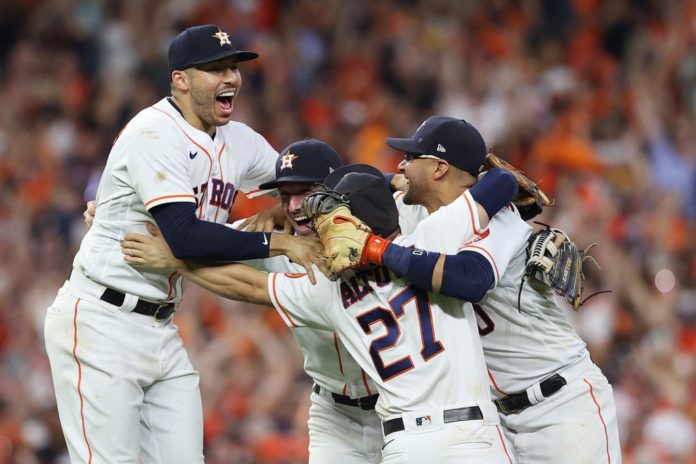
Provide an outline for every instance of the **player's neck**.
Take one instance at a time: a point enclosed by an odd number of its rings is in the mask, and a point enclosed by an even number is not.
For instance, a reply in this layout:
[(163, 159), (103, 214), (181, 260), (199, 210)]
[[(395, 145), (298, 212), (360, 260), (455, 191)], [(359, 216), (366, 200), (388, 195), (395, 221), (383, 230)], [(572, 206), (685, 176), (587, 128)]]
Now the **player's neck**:
[(431, 214), (443, 206), (448, 205), (453, 202), (466, 191), (466, 187), (459, 185), (454, 185), (450, 182), (438, 183), (433, 189), (432, 189), (426, 201), (422, 204), (428, 211)]
[(208, 126), (197, 116), (191, 105), (189, 99), (178, 97), (176, 95), (172, 95), (170, 100), (177, 108), (187, 123), (193, 127), (206, 133), (212, 137), (214, 137), (216, 128), (212, 125)]

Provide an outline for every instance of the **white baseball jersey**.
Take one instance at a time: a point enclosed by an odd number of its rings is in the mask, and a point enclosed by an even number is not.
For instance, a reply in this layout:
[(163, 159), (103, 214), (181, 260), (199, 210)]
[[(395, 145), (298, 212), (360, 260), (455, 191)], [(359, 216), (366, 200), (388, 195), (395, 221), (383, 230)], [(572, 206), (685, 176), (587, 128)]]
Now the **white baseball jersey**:
[(115, 289), (152, 301), (180, 301), (182, 291), (180, 275), (169, 271), (147, 271), (124, 262), (119, 242), (127, 232), (146, 233), (145, 222), (155, 222), (147, 210), (155, 206), (171, 202), (191, 202), (197, 205), (196, 212), (199, 219), (223, 224), (227, 221), (234, 198), (238, 191), (249, 193), (254, 191), (258, 185), (275, 177), (275, 164), (278, 154), (263, 137), (242, 123), (232, 122), (217, 128), (214, 138), (188, 124), (169, 100), (165, 98), (134, 117), (118, 136), (110, 153), (97, 193), (97, 211), (93, 225), (84, 238), (74, 261), (74, 268), (94, 281)]
[[(452, 255), (464, 249), (483, 254), (494, 269), (495, 285), (474, 308), (479, 319), (480, 333), (495, 396), (522, 391), (551, 374), (589, 357), (585, 344), (570, 324), (568, 312), (557, 306), (553, 291), (547, 286), (528, 281), (520, 288), (526, 265), (526, 243), (532, 228), (520, 218), (514, 207), (506, 207), (493, 217), (485, 230), (480, 230), (473, 200), (468, 191), (456, 201), (441, 208), (419, 223), (412, 235), (416, 247)], [(520, 298), (522, 310), (518, 309), (518, 294)]]
[[(333, 400), (332, 393), (336, 393), (356, 399), (376, 394), (378, 388), (351, 356), (336, 333), (305, 326), (291, 327), (291, 331), (303, 354), (305, 371), (321, 389), (320, 394), (312, 393), (308, 423), (310, 464), (321, 464), (332, 461), (348, 464), (364, 464), (381, 462), (382, 431), (381, 423), (374, 410), (364, 410), (359, 407), (338, 404)], [(306, 273), (305, 269), (299, 265), (291, 262), (285, 255), (271, 258), (245, 261), (245, 264), (266, 272), (287, 272), (291, 275)], [(320, 275), (319, 269), (315, 268), (315, 274)]]
[(393, 196), (399, 212), (399, 223), (402, 233), (408, 233), (416, 228), (417, 224), (428, 216), (428, 212), (426, 208), (420, 205), (407, 205), (403, 203), (404, 192), (396, 191)]
[[(376, 387), (364, 371), (346, 350), (339, 336), (334, 331), (320, 330), (311, 327), (301, 326), (290, 328), (304, 356), (304, 371), (321, 387), (331, 392), (337, 393), (355, 398), (360, 398), (378, 393)], [(244, 263), (262, 271), (279, 273), (300, 274), (307, 272), (303, 267), (291, 262), (286, 256), (277, 256), (272, 258), (246, 261)], [(315, 274), (320, 275), (319, 271), (315, 267)]]
[(335, 330), (353, 357), (378, 386), (380, 396), (376, 409), (382, 419), (405, 415), (421, 415), (425, 418), (434, 414), (443, 414), (441, 410), (469, 406), (480, 406), (487, 423), (498, 423), (497, 414), (491, 403), (486, 371), (474, 316), (471, 305), (440, 295), (427, 293), (412, 286), (384, 268), (374, 268), (351, 273), (344, 273), (344, 279), (333, 282), (319, 275), (317, 285), (312, 285), (305, 275), (271, 273), (268, 280), (269, 292), (274, 304), (290, 327), (306, 326), (326, 330)]
[[(568, 383), (550, 398), (539, 402), (517, 414), (501, 415), (505, 433), (512, 444), (520, 464), (622, 462), (612, 389), (599, 369), (591, 361), (585, 345), (568, 321), (568, 311), (557, 305), (551, 288), (529, 281), (520, 289), (527, 257), (525, 243), (532, 229), (519, 216), (513, 207), (503, 208), (490, 222), (488, 228), (480, 230), (473, 200), (467, 191), (454, 202), (443, 207), (418, 224), (412, 236), (401, 239), (419, 248), (450, 254), (463, 250), (478, 252), (488, 259), (494, 269), (495, 285), (474, 308), (479, 319), (479, 329), (494, 396), (498, 397), (513, 393), (538, 389), (540, 381), (555, 373), (560, 373)], [(405, 210), (399, 214), (413, 214), (412, 210)], [(522, 301), (518, 308), (518, 295)]]

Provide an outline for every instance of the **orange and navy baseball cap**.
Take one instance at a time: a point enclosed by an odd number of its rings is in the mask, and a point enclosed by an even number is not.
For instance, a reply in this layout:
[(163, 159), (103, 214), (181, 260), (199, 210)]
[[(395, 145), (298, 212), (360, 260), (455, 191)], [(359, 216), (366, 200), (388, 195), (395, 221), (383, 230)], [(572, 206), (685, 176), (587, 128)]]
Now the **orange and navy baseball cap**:
[(442, 159), (454, 166), (475, 176), (481, 172), (487, 153), (486, 145), (482, 136), (474, 126), (464, 120), (443, 116), (432, 116), (423, 122), (411, 138), (387, 138), (386, 143), (391, 147), (410, 155), (425, 155)]
[(254, 59), (258, 57), (258, 53), (247, 51), (240, 51), (231, 43), (229, 34), (217, 25), (208, 24), (188, 28), (176, 36), (170, 44), (168, 54), (168, 67), (170, 75), (174, 70), (183, 70), (193, 66), (212, 62), (231, 57), (240, 62)]
[(315, 139), (306, 139), (291, 144), (282, 150), (276, 162), (276, 178), (259, 186), (262, 190), (276, 188), (279, 184), (292, 182), (311, 183), (323, 183), (326, 177), (332, 172), (343, 165), (342, 161), (338, 153), (328, 144)]

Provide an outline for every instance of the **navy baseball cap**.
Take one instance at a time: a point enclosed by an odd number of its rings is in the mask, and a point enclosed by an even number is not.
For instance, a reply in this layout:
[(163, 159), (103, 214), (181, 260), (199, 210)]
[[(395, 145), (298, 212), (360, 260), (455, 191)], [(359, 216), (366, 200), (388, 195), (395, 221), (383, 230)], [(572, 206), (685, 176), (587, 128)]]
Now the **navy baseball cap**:
[(353, 214), (372, 228), (373, 232), (382, 237), (388, 237), (399, 229), (399, 217), (397, 208), (388, 183), (382, 175), (377, 176), (372, 174), (355, 172), (345, 174), (336, 185), (334, 191), (348, 195), (350, 209)]
[(190, 27), (176, 36), (170, 44), (168, 54), (168, 64), (169, 74), (176, 70), (183, 70), (196, 65), (208, 63), (231, 57), (235, 58), (238, 62), (251, 60), (257, 58), (258, 54), (254, 52), (237, 50), (230, 41), (229, 34), (216, 25), (210, 24), (206, 25)]
[(339, 168), (330, 173), (323, 182), (324, 186), (329, 189), (333, 189), (344, 176), (350, 173), (360, 173), (371, 174), (378, 177), (384, 177), (383, 173), (375, 167), (367, 164), (349, 164), (351, 165), (346, 165)]
[(411, 138), (387, 138), (387, 143), (390, 147), (406, 153), (434, 156), (445, 160), (454, 166), (475, 176), (481, 172), (487, 153), (486, 145), (479, 131), (472, 125), (464, 120), (442, 116), (432, 116), (423, 122)]
[(269, 189), (276, 188), (279, 184), (292, 182), (323, 183), (326, 177), (333, 171), (343, 165), (341, 158), (335, 150), (328, 144), (315, 139), (306, 139), (291, 144), (282, 151), (276, 162), (276, 179), (260, 185), (259, 189)]

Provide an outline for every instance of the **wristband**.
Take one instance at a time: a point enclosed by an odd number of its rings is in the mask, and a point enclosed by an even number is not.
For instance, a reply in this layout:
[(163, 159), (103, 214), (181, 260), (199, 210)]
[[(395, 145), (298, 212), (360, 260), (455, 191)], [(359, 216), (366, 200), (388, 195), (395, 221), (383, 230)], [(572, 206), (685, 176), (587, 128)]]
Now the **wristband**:
[(391, 241), (378, 236), (374, 234), (370, 234), (364, 246), (360, 264), (373, 263), (381, 265), (384, 252)]

